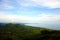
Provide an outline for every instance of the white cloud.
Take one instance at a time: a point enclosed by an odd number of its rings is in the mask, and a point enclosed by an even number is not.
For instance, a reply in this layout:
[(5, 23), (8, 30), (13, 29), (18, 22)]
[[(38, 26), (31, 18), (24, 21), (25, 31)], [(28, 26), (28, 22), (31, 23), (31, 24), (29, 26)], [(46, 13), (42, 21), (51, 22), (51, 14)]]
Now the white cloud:
[(33, 2), (34, 2), (38, 5), (44, 6), (50, 8), (60, 8), (60, 0), (33, 0)]
[(48, 23), (55, 22), (60, 20), (60, 15), (57, 14), (57, 15), (43, 14), (37, 15), (40, 17), (34, 17), (24, 16), (12, 14), (7, 14), (3, 12), (0, 12), (0, 23), (3, 19), (3, 21), (12, 22), (18, 22), (31, 23)]
[(28, 0), (30, 1), (26, 0), (15, 0), (22, 6), (42, 6), (50, 8), (60, 8), (60, 0)]
[(9, 4), (9, 0), (2, 0), (0, 3), (0, 8), (5, 9), (11, 9), (15, 8), (15, 7)]
[(40, 19), (44, 21), (56, 21), (60, 20), (60, 14), (47, 14), (43, 13), (37, 16), (40, 16)]
[(13, 9), (14, 7), (10, 5), (6, 4), (4, 4), (0, 5), (0, 7), (2, 7), (4, 9)]
[[(38, 7), (43, 6), (49, 8), (60, 8), (60, 0), (14, 0), (14, 2), (17, 1), (15, 2), (19, 4), (16, 4), (21, 6), (19, 7), (23, 6), (21, 7), (27, 7), (31, 6)], [(2, 0), (0, 3), (1, 3), (0, 6), (1, 4), (3, 8), (4, 7), (6, 9), (10, 9), (15, 8), (9, 4), (13, 1), (9, 0)]]
[(21, 22), (28, 23), (32, 23), (33, 21), (33, 23), (37, 21), (39, 19), (35, 18), (24, 16), (18, 15), (20, 16), (16, 15), (11, 14), (13, 15), (9, 14), (3, 14), (5, 13), (0, 12), (0, 21), (3, 20), (3, 21), (12, 22)]
[(37, 16), (40, 16), (38, 17), (34, 17), (24, 16), (12, 14), (8, 13), (10, 14), (6, 14), (6, 12), (0, 12), (0, 22), (5, 22), (16, 23), (14, 22), (19, 23), (29, 23), (31, 24), (27, 24), (25, 25), (38, 26), (47, 28), (56, 29), (60, 29), (60, 14), (58, 15), (59, 14), (55, 15), (47, 14), (43, 13)]

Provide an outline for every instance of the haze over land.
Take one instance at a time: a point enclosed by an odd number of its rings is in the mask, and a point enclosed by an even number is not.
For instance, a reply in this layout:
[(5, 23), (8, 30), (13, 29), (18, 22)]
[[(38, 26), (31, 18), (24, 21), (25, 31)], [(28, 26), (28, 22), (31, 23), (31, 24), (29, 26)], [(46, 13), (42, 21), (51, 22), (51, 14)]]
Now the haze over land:
[(0, 0), (0, 23), (29, 23), (26, 25), (30, 25), (42, 27), (46, 27), (47, 28), (60, 30), (60, 0)]

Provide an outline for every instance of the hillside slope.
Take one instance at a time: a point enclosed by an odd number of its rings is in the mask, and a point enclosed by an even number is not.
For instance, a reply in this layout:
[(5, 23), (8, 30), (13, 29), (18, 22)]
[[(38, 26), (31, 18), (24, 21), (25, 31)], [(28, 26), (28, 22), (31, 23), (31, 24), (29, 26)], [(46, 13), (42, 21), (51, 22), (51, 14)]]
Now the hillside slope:
[(27, 26), (23, 24), (16, 24), (8, 23), (10, 24), (5, 24), (1, 23), (3, 24), (0, 23), (0, 40), (60, 40), (60, 30), (52, 30), (44, 28), (37, 27)]

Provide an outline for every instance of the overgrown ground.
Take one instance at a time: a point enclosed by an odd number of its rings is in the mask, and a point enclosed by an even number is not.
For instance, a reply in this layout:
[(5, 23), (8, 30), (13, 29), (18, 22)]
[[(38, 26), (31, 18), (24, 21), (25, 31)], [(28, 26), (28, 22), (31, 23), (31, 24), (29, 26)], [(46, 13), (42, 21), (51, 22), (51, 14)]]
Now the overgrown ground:
[(60, 40), (60, 30), (52, 30), (44, 28), (37, 27), (27, 26), (23, 24), (14, 24), (10, 23), (6, 24), (0, 23), (0, 40)]

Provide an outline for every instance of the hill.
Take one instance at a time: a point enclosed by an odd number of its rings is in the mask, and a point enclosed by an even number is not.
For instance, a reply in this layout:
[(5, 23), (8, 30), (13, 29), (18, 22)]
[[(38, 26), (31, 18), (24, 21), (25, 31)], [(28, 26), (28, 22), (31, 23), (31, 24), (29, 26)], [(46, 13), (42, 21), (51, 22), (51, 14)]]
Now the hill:
[(60, 40), (60, 30), (53, 30), (45, 28), (35, 27), (31, 26), (27, 26), (23, 24), (18, 24), (6, 23), (7, 24), (3, 23), (0, 23), (0, 40)]

